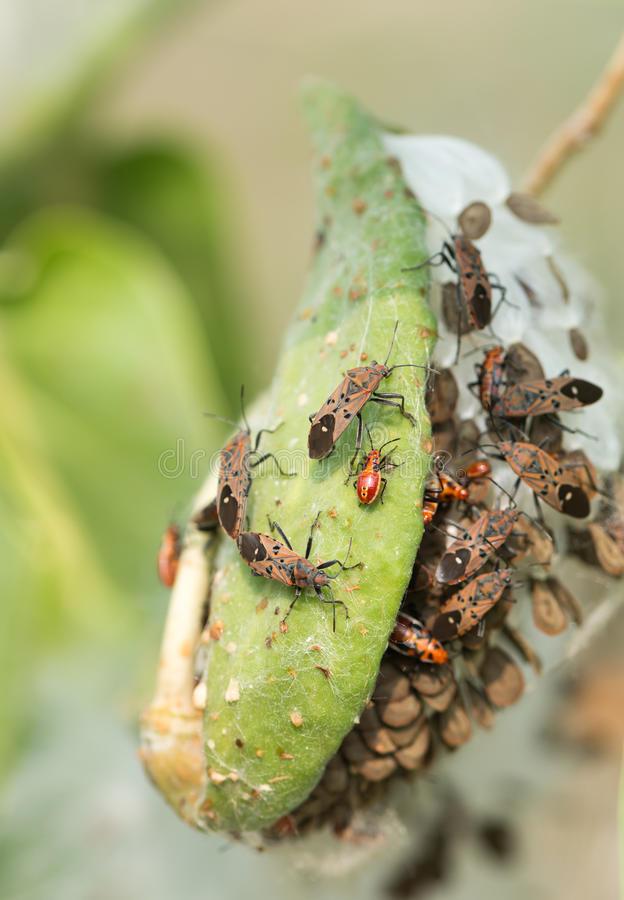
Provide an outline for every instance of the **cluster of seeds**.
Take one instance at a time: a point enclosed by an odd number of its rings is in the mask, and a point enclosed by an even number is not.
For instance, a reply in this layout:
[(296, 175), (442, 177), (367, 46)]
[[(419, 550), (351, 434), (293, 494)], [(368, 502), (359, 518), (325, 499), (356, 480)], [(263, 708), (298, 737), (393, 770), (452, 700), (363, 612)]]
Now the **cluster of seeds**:
[[(439, 753), (456, 750), (470, 739), (475, 728), (492, 728), (497, 711), (516, 703), (525, 689), (523, 663), (539, 674), (543, 664), (523, 633), (509, 621), (515, 603), (531, 602), (534, 627), (546, 635), (556, 635), (583, 619), (580, 604), (552, 569), (557, 551), (554, 529), (545, 523), (540, 502), (574, 520), (588, 517), (595, 496), (603, 497), (596, 517), (586, 529), (571, 531), (569, 546), (590, 563), (597, 563), (612, 576), (624, 573), (624, 488), (616, 475), (602, 482), (583, 451), (566, 452), (563, 439), (568, 430), (557, 414), (597, 402), (603, 393), (598, 386), (565, 373), (548, 378), (536, 356), (520, 342), (506, 346), (479, 343), (474, 388), (482, 406), (479, 420), (461, 420), (457, 414), (459, 392), (453, 368), (444, 369), (430, 378), (427, 403), (432, 425), (434, 467), (422, 502), (425, 533), (372, 697), (308, 800), (273, 828), (272, 837), (304, 832), (330, 822), (338, 833), (349, 835), (355, 810), (379, 798), (384, 786), (429, 767)], [(447, 328), (458, 328), (458, 358), (462, 334), (483, 328), (491, 322), (491, 281), (471, 240), (462, 233), (446, 244), (438, 260), (456, 269), (458, 278), (444, 287)], [(491, 476), (507, 468), (517, 480), (508, 491)], [(516, 504), (518, 489), (535, 500), (531, 515)], [(583, 357), (588, 345), (579, 337)]]

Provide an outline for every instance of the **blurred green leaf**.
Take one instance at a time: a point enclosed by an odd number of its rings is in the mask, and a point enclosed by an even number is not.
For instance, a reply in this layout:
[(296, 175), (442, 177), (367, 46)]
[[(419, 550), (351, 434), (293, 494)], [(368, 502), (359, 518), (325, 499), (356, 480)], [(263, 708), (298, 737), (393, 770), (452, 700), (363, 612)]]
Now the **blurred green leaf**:
[[(84, 210), (69, 209), (49, 210), (31, 218), (12, 235), (0, 256), (0, 386), (3, 398), (0, 427), (3, 517), (11, 523), (11, 542), (3, 554), (2, 656), (9, 654), (14, 688), (24, 694), (29, 657), (44, 643), (75, 632), (75, 626), (103, 629), (123, 623), (125, 627), (160, 619), (163, 605), (153, 603), (156, 587), (155, 556), (160, 534), (180, 501), (192, 492), (192, 479), (202, 477), (209, 463), (205, 450), (218, 446), (219, 424), (202, 416), (203, 410), (221, 410), (223, 401), (208, 350), (204, 347), (195, 310), (179, 281), (157, 251), (130, 229)], [(163, 452), (169, 453), (166, 478), (158, 464)], [(4, 685), (3, 702), (15, 692)]]

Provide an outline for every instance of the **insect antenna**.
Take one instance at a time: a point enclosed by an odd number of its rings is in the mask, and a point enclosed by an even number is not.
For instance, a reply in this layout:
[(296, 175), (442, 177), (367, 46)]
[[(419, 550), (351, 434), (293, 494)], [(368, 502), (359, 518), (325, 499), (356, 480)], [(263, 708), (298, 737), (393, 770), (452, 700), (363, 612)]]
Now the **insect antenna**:
[(241, 417), (245, 426), (246, 430), (249, 435), (251, 434), (251, 429), (248, 421), (244, 404), (244, 384), (241, 384), (240, 395), (240, 399)]
[(205, 412), (204, 415), (205, 417), (212, 418), (230, 425), (235, 428), (239, 428), (239, 423), (227, 417), (221, 416), (221, 415), (209, 412)]
[(393, 347), (397, 331), (399, 323), (398, 319), (395, 324), (392, 337), (386, 358), (383, 366), (387, 366), (388, 361)]

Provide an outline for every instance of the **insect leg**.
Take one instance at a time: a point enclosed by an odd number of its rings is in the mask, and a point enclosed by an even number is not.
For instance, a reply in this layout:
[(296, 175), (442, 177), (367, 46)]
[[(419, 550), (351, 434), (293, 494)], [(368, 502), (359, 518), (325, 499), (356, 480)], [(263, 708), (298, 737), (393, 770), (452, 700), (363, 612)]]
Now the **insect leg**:
[(294, 597), (290, 604), (286, 613), (282, 621), (286, 621), (300, 596), (302, 592), (302, 588), (297, 587), (295, 591)]
[(333, 629), (335, 632), (336, 616), (335, 610), (337, 606), (342, 606), (345, 611), (345, 619), (349, 620), (349, 613), (347, 605), (341, 600), (336, 600), (333, 596), (325, 597), (322, 593), (321, 588), (317, 585), (314, 589), (320, 601), (327, 604), (331, 604), (333, 608)]
[(269, 516), (267, 516), (269, 523), (270, 532), (277, 531), (288, 548), (292, 550), (293, 549), (291, 543), (279, 524), (275, 521), (272, 521)]
[(272, 429), (266, 428), (260, 429), (257, 433), (256, 438), (254, 444), (254, 452), (257, 451), (259, 446), (262, 435), (266, 433), (272, 434), (276, 432), (281, 428), (284, 423), (283, 422)]
[[(288, 472), (283, 470), (279, 462), (273, 453), (267, 452), (254, 461), (249, 463), (249, 468), (255, 468), (263, 462), (270, 458), (273, 459), (276, 464), (278, 470), (283, 476), (290, 477), (294, 477), (297, 472)], [(258, 452), (255, 449), (252, 453)]]
[(308, 559), (311, 551), (313, 539), (313, 534), (314, 530), (317, 524), (321, 514), (319, 510), (311, 526), (310, 532), (307, 543), (306, 548), (305, 554), (305, 558)]
[[(359, 411), (356, 416), (358, 422), (356, 440), (355, 447), (355, 451), (350, 461), (349, 466), (349, 470), (351, 471), (353, 467), (353, 464), (357, 457), (361, 449), (362, 438), (363, 430), (363, 422)], [(345, 485), (349, 479), (347, 478)]]
[(405, 400), (404, 396), (398, 393), (387, 392), (379, 393), (375, 392), (371, 394), (371, 400), (383, 404), (399, 408), (402, 415), (410, 421), (412, 425), (416, 426), (416, 420), (410, 413), (405, 410)]
[(445, 242), (443, 245), (443, 250), (435, 254), (423, 262), (415, 266), (403, 268), (402, 271), (415, 271), (429, 265), (435, 267), (446, 264), (453, 272), (457, 271), (453, 256), (453, 251), (450, 245)]
[(387, 483), (387, 479), (383, 477), (382, 476), (381, 481), (382, 486), (380, 494), (380, 501), (383, 505), (383, 498)]

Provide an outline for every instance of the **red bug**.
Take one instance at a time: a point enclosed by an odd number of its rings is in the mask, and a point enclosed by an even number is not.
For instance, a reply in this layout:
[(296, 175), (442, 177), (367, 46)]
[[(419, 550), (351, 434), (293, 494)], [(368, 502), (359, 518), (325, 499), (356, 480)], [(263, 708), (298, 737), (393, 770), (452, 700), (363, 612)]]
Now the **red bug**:
[(313, 459), (323, 459), (331, 453), (338, 439), (356, 417), (358, 421), (358, 427), (355, 453), (351, 461), (351, 467), (361, 448), (362, 430), (361, 409), (370, 401), (398, 408), (403, 416), (415, 425), (416, 421), (412, 415), (405, 410), (405, 399), (402, 394), (376, 391), (383, 379), (388, 378), (395, 369), (407, 367), (422, 368), (426, 367), (410, 364), (401, 364), (388, 367), (387, 363), (392, 349), (398, 325), (397, 321), (386, 359), (382, 365), (374, 360), (370, 366), (363, 366), (348, 370), (344, 378), (317, 412), (309, 417), (311, 425), (308, 437), (309, 456)]
[(232, 539), (236, 540), (240, 532), (245, 517), (247, 501), (251, 485), (251, 470), (270, 457), (275, 461), (280, 474), (290, 477), (294, 473), (284, 472), (273, 453), (264, 453), (251, 463), (250, 457), (258, 452), (259, 444), (263, 433), (274, 433), (277, 429), (262, 429), (257, 433), (253, 448), (251, 442), (251, 430), (245, 414), (243, 402), (243, 390), (241, 387), (241, 412), (245, 428), (238, 431), (226, 444), (221, 451), (217, 495), (217, 513), (220, 524)]
[(448, 662), (448, 652), (418, 620), (403, 612), (399, 612), (392, 632), (389, 638), (390, 648), (409, 657), (417, 657), (420, 662), (437, 665), (443, 665)]
[(504, 378), (505, 350), (500, 346), (495, 346), (486, 352), (482, 363), (476, 366), (480, 401), (483, 408), (487, 413), (499, 399), (502, 391)]
[(160, 580), (165, 587), (172, 588), (175, 582), (178, 569), (179, 559), (181, 550), (180, 537), (180, 529), (174, 522), (168, 526), (163, 535), (157, 558), (157, 567)]
[(490, 408), (493, 415), (507, 418), (545, 415), (575, 409), (595, 403), (602, 397), (602, 389), (590, 382), (563, 374), (557, 378), (518, 383), (508, 386), (502, 395), (493, 400)]
[(271, 530), (276, 529), (285, 543), (280, 542), (270, 535), (254, 532), (240, 532), (237, 541), (238, 549), (243, 559), (256, 575), (275, 580), (295, 589), (295, 595), (284, 618), (286, 620), (304, 589), (312, 588), (322, 602), (331, 604), (333, 608), (333, 619), (335, 631), (335, 609), (338, 605), (344, 607), (348, 619), (348, 609), (343, 601), (323, 595), (322, 588), (330, 586), (331, 582), (339, 573), (330, 576), (325, 570), (333, 565), (338, 565), (341, 572), (360, 567), (361, 563), (350, 566), (345, 565), (351, 549), (351, 542), (344, 562), (334, 559), (315, 565), (309, 561), (313, 538), (313, 533), (319, 518), (320, 512), (312, 524), (304, 557), (293, 550), (289, 540), (278, 523), (269, 521)]
[(434, 638), (441, 641), (451, 640), (473, 629), (496, 604), (507, 587), (511, 586), (513, 572), (509, 567), (477, 576), (466, 583), (441, 604), (439, 614), (434, 621), (431, 631)]
[(492, 321), (492, 289), (501, 291), (501, 303), (505, 298), (506, 290), (494, 275), (486, 271), (479, 250), (471, 240), (462, 234), (451, 235), (450, 241), (444, 241), (441, 251), (417, 266), (411, 267), (405, 271), (418, 269), (425, 265), (447, 265), (458, 277), (456, 291), (456, 302), (459, 315), (458, 319), (456, 363), (458, 361), (461, 343), (461, 319), (464, 312), (471, 326), (481, 331)]
[(578, 476), (572, 473), (574, 468), (587, 468), (586, 464), (563, 464), (553, 456), (531, 443), (521, 442), (501, 441), (497, 446), (506, 461), (515, 473), (534, 493), (539, 498), (556, 510), (576, 518), (584, 518), (590, 513), (590, 500)]
[[(439, 504), (457, 501), (468, 502), (470, 495), (469, 488), (441, 469), (435, 476), (439, 485), (438, 488), (426, 486), (423, 502), (423, 520), (426, 527), (431, 523), (437, 511)], [(464, 476), (468, 481), (477, 480), (490, 474), (492, 466), (485, 460), (479, 460), (466, 467)]]
[(438, 581), (445, 584), (454, 584), (471, 577), (482, 568), (495, 552), (502, 547), (511, 534), (520, 514), (518, 509), (510, 507), (504, 510), (490, 510), (485, 512), (469, 527), (461, 530), (461, 534), (453, 541), (439, 561), (435, 575)]
[(367, 428), (368, 435), (371, 448), (369, 452), (359, 463), (355, 472), (352, 471), (348, 477), (357, 476), (354, 484), (360, 504), (371, 505), (378, 497), (382, 503), (387, 481), (381, 473), (385, 471), (390, 471), (398, 466), (389, 459), (389, 454), (382, 456), (383, 449), (388, 446), (397, 442), (401, 438), (396, 438), (385, 442), (379, 449), (373, 447), (370, 433)]

